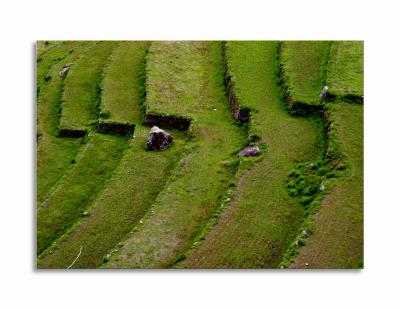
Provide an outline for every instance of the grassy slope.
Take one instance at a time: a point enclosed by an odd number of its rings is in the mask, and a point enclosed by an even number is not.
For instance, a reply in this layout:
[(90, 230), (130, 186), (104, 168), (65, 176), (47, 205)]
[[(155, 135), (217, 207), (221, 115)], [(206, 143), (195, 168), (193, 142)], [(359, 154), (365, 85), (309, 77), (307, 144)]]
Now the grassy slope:
[(104, 76), (102, 83), (101, 114), (109, 114), (108, 120), (113, 122), (133, 124), (135, 116), (139, 114), (139, 106), (137, 101), (138, 93), (137, 72), (143, 61), (149, 42), (141, 41), (130, 41), (120, 43), (119, 47), (115, 49), (108, 64), (103, 72)]
[(350, 178), (341, 181), (323, 200), (323, 206), (315, 218), (315, 233), (310, 236), (306, 242), (306, 246), (301, 249), (299, 255), (292, 266), (294, 268), (359, 268), (363, 266), (363, 106), (354, 104), (338, 103), (333, 106), (333, 114), (337, 128), (338, 137), (341, 142), (343, 151), (350, 162), (352, 174)]
[(135, 132), (136, 138), (132, 140), (129, 149), (127, 150), (113, 176), (107, 183), (104, 190), (93, 203), (89, 211), (90, 215), (84, 218), (72, 232), (59, 240), (57, 245), (52, 247), (50, 252), (44, 256), (38, 263), (39, 268), (65, 268), (73, 261), (82, 246), (82, 253), (74, 268), (95, 268), (103, 261), (103, 257), (113, 249), (120, 240), (126, 236), (142, 217), (153, 202), (164, 185), (169, 173), (179, 159), (182, 148), (183, 138), (177, 138), (177, 132), (172, 133), (175, 137), (174, 145), (163, 152), (151, 152), (145, 150), (145, 146), (148, 129), (139, 125)]
[[(39, 137), (37, 145), (37, 196), (38, 206), (43, 202), (50, 189), (51, 189), (71, 165), (71, 162), (76, 155), (81, 145), (81, 139), (63, 138), (58, 138), (59, 115), (60, 101), (62, 93), (63, 80), (58, 75), (64, 64), (74, 61), (94, 43), (82, 42), (68, 42), (67, 44), (59, 43), (45, 53), (41, 56), (42, 60), (38, 66), (38, 74), (37, 78), (39, 83), (40, 76), (42, 76), (42, 81), (41, 92), (39, 93), (37, 107), (37, 129)], [(39, 70), (44, 71), (42, 67), (43, 63), (54, 63), (46, 72), (39, 73)], [(58, 55), (62, 55), (63, 60), (52, 61), (51, 59), (58, 59)], [(44, 82), (44, 75), (51, 77), (49, 81)], [(72, 47), (74, 51), (70, 55), (69, 51)], [(59, 49), (63, 50), (63, 55)]]
[[(203, 74), (204, 67), (195, 64), (199, 59), (199, 53), (207, 53), (206, 49), (200, 51), (195, 43), (182, 41), (178, 43), (171, 41), (163, 42), (153, 43), (149, 50), (147, 69), (147, 74), (149, 77), (147, 80), (147, 96), (146, 101), (147, 111), (157, 114), (177, 115), (184, 116), (196, 113), (207, 107), (205, 103), (199, 101), (199, 93), (204, 82), (201, 83), (196, 79)], [(175, 56), (179, 54), (185, 55), (185, 61), (181, 61)], [(189, 62), (194, 63), (191, 68), (186, 67)], [(164, 57), (157, 57), (160, 53)], [(188, 91), (188, 84), (192, 88)]]
[(81, 212), (85, 210), (91, 203), (102, 188), (106, 179), (110, 177), (127, 147), (127, 138), (91, 133), (88, 141), (76, 158), (76, 162), (69, 172), (56, 185), (40, 208), (37, 211), (37, 253), (39, 254), (51, 244), (56, 239), (66, 232), (69, 227), (79, 218)]
[(282, 45), (281, 61), (283, 68), (288, 88), (289, 95), (293, 98), (294, 101), (310, 104), (319, 104), (319, 93), (324, 85), (322, 83), (325, 72), (320, 69), (324, 67), (322, 65), (326, 59), (330, 43), (327, 41), (285, 41)]
[(274, 77), (275, 73), (274, 62), (277, 48), (275, 42), (230, 42), (227, 56), (233, 73), (236, 74), (236, 83), (243, 100), (253, 102), (259, 112), (253, 115), (261, 134), (262, 141), (267, 143), (267, 150), (262, 160), (257, 163), (241, 177), (234, 197), (229, 207), (222, 216), (219, 222), (207, 237), (201, 246), (183, 263), (184, 268), (275, 268), (284, 250), (301, 223), (304, 209), (288, 196), (286, 182), (289, 171), (298, 162), (315, 159), (319, 155), (320, 127), (317, 122), (310, 118), (291, 117), (284, 109)]
[[(83, 218), (70, 234), (66, 235), (39, 260), (38, 265), (42, 268), (65, 268), (73, 261), (82, 246), (82, 253), (73, 268), (94, 268), (102, 262), (103, 256), (110, 252), (121, 239), (125, 237), (136, 223), (140, 220), (164, 186), (169, 174), (181, 156), (184, 142), (182, 132), (172, 132), (174, 139), (173, 145), (165, 151), (161, 152), (146, 151), (146, 139), (149, 128), (140, 125), (140, 115), (137, 88), (138, 66), (128, 71), (123, 65), (120, 69), (120, 74), (130, 74), (129, 78), (137, 85), (128, 85), (121, 90), (134, 101), (133, 112), (131, 120), (136, 124), (135, 137), (131, 142), (129, 147), (122, 159), (112, 178), (108, 181), (106, 187), (93, 203), (89, 211), (91, 216)], [(136, 57), (144, 57), (144, 53), (136, 53)], [(107, 88), (103, 88), (103, 95), (106, 95)], [(123, 52), (119, 56), (124, 57)], [(108, 76), (104, 75), (105, 81)]]
[(40, 93), (40, 89), (45, 83), (45, 78), (51, 66), (61, 61), (74, 52), (69, 52), (72, 50), (78, 45), (78, 41), (69, 41), (65, 42), (59, 41), (49, 41), (49, 45), (45, 45), (43, 41), (38, 41), (36, 48), (36, 59), (37, 63), (36, 67), (37, 93)]
[[(37, 253), (39, 254), (66, 231), (75, 221), (79, 217), (79, 213), (86, 208), (101, 189), (104, 182), (112, 173), (126, 146), (126, 139), (115, 137), (106, 137), (94, 134), (90, 138), (85, 148), (76, 159), (76, 163), (68, 174), (59, 181), (38, 209), (37, 216)], [(67, 91), (67, 98), (71, 93), (78, 94), (87, 93), (86, 99), (91, 107), (91, 114), (96, 115), (96, 95), (98, 79), (102, 70), (106, 57), (117, 43), (113, 42), (101, 42), (89, 49), (87, 53), (74, 64), (75, 70), (73, 75), (71, 69), (66, 78), (63, 96)], [(79, 146), (77, 142), (69, 143), (53, 137), (53, 141), (44, 145), (49, 147), (41, 147), (38, 151), (38, 181), (47, 190), (61, 177), (60, 171), (65, 170), (77, 151)], [(58, 88), (54, 87), (47, 94), (57, 101)], [(54, 119), (56, 108), (50, 115), (49, 119)], [(43, 193), (39, 192), (39, 201), (44, 199)], [(86, 59), (85, 66), (81, 66), (83, 59)], [(46, 153), (44, 159), (39, 154)], [(66, 102), (72, 103), (68, 100), (63, 103), (65, 108)], [(73, 116), (78, 118), (79, 113)], [(57, 155), (61, 156), (60, 161)], [(60, 65), (57, 70), (61, 69)]]
[(96, 119), (97, 108), (99, 103), (98, 100), (98, 92), (101, 74), (104, 66), (114, 48), (118, 45), (119, 42), (109, 41), (99, 42), (92, 48), (81, 58), (73, 64), (65, 80), (64, 90), (61, 105), (61, 111), (60, 128), (64, 129), (79, 130), (85, 130), (87, 126)]
[(169, 267), (175, 263), (177, 256), (189, 246), (194, 236), (200, 231), (212, 212), (219, 205), (221, 197), (227, 189), (234, 172), (228, 165), (226, 160), (232, 158), (231, 153), (239, 149), (243, 144), (244, 136), (239, 128), (233, 126), (230, 120), (230, 113), (224, 92), (220, 48), (220, 42), (156, 42), (150, 57), (149, 62), (160, 64), (159, 71), (150, 71), (147, 91), (149, 100), (156, 98), (162, 98), (156, 108), (167, 113), (180, 111), (179, 107), (182, 106), (183, 112), (196, 119), (194, 131), (196, 137), (191, 141), (192, 151), (185, 156), (164, 190), (159, 196), (145, 220), (133, 233), (120, 250), (104, 267), (117, 268), (142, 268)]
[[(316, 268), (360, 268), (363, 264), (363, 107), (340, 102), (328, 106), (333, 122), (337, 128), (337, 136), (341, 150), (345, 155), (351, 166), (352, 176), (343, 180), (323, 199), (323, 207), (315, 218), (316, 232), (306, 241), (306, 246), (302, 248), (292, 267), (297, 268), (307, 267)], [(349, 94), (358, 96), (363, 95), (363, 42), (357, 41), (348, 42), (344, 41), (333, 42), (329, 60), (327, 80), (332, 94), (343, 97)]]
[(332, 43), (331, 55), (328, 68), (327, 83), (330, 86), (329, 93), (335, 95), (343, 96), (348, 94), (358, 96), (363, 96), (363, 75), (364, 71), (363, 54), (363, 41), (337, 41)]
[(63, 42), (59, 41), (47, 41), (39, 40), (37, 41), (36, 42), (35, 48), (36, 50), (36, 58), (40, 58), (42, 56), (49, 50), (56, 45)]

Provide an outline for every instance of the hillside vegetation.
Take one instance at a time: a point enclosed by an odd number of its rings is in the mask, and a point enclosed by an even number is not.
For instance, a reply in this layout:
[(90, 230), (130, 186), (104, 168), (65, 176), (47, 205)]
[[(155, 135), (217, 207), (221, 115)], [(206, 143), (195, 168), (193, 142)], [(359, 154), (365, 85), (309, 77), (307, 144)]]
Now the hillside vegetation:
[[(40, 41), (37, 45), (37, 202), (36, 212), (37, 267), (49, 269), (85, 268), (362, 268), (363, 262), (363, 42), (355, 41), (153, 41)], [(148, 132), (155, 125), (173, 135), (172, 144), (163, 151), (151, 151), (147, 144)], [(238, 156), (247, 145), (260, 152), (254, 156)], [(319, 95), (324, 85), (330, 87), (325, 99)]]

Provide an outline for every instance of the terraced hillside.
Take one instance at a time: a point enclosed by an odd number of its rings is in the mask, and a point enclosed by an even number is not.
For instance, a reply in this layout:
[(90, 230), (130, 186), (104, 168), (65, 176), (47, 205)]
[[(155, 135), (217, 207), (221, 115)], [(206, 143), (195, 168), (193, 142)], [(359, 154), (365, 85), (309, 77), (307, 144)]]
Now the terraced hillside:
[(328, 60), (328, 57), (331, 43), (328, 41), (290, 41), (281, 43), (281, 51), (279, 56), (281, 68), (281, 80), (283, 87), (284, 96), (289, 105), (290, 110), (302, 114), (316, 111), (320, 108), (321, 102), (319, 96), (321, 90), (325, 83), (326, 75), (325, 65)]
[[(362, 105), (354, 105), (363, 101), (362, 42), (294, 41), (286, 42), (146, 41), (45, 41), (37, 44), (37, 268), (273, 268), (280, 267), (362, 268), (362, 192)], [(150, 151), (147, 146), (147, 135), (153, 124), (173, 135), (173, 143), (165, 151)], [(249, 145), (258, 146), (259, 154), (253, 157), (239, 157), (237, 152)], [(324, 85), (330, 86), (327, 99), (320, 99), (319, 94)]]
[[(275, 79), (275, 61), (277, 50), (277, 42), (228, 42), (226, 50), (229, 71), (234, 81), (234, 91), (240, 94), (240, 99), (244, 102), (251, 102), (256, 112), (251, 113), (252, 123), (260, 133), (261, 141), (267, 145), (265, 153), (261, 160), (244, 172), (239, 181), (236, 192), (228, 208), (221, 217), (219, 222), (204, 242), (184, 263), (184, 267), (203, 268), (273, 268), (277, 266), (286, 247), (297, 231), (302, 221), (304, 211), (302, 206), (289, 196), (286, 186), (287, 176), (296, 163), (317, 160), (322, 144), (321, 125), (317, 119), (310, 118), (292, 117), (285, 111)], [(246, 56), (248, 61), (242, 61)]]
[(343, 155), (343, 160), (347, 165), (348, 172), (339, 180), (337, 184), (322, 201), (322, 208), (316, 216), (315, 221), (315, 232), (306, 243), (305, 247), (301, 249), (300, 254), (291, 267), (298, 268), (358, 268), (363, 267), (363, 105), (357, 104), (363, 102), (363, 43), (358, 41), (352, 42), (342, 41), (333, 43), (327, 74), (328, 83), (331, 87), (331, 93), (336, 100), (327, 107), (327, 113), (340, 151)]
[[(135, 229), (119, 251), (104, 267), (119, 268), (148, 268), (171, 267), (183, 257), (179, 256), (190, 246), (194, 237), (199, 234), (209, 218), (217, 209), (230, 185), (236, 169), (237, 161), (232, 154), (239, 150), (246, 140), (240, 128), (233, 125), (224, 93), (222, 70), (222, 62), (219, 42), (156, 42), (150, 52), (147, 88), (148, 96), (146, 101), (148, 108), (160, 114), (174, 114), (180, 117), (190, 116), (192, 120), (191, 130), (194, 136), (188, 143), (190, 148), (183, 158), (173, 176), (167, 183), (164, 190), (159, 196), (141, 225)], [(168, 94), (176, 87), (174, 95)], [(155, 97), (160, 99), (152, 101)]]

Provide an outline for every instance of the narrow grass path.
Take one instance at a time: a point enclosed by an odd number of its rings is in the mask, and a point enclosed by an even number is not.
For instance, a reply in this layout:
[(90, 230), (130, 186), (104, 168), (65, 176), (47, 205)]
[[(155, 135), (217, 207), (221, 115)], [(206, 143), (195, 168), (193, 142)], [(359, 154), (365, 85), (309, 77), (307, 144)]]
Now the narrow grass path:
[(54, 241), (68, 230), (93, 201), (97, 195), (102, 189), (105, 182), (112, 174), (128, 145), (128, 138), (94, 133), (90, 133), (87, 143), (79, 153), (75, 160), (76, 162), (68, 173), (59, 181), (45, 201), (42, 206), (37, 209), (37, 251), (38, 255)]
[(307, 240), (305, 246), (301, 248), (299, 255), (291, 267), (296, 268), (363, 268), (363, 262), (363, 105), (343, 103), (338, 103), (331, 107), (337, 130), (337, 134), (343, 150), (351, 166), (351, 174), (350, 178), (340, 181), (325, 198), (322, 203), (322, 207), (315, 218), (315, 231)]
[(38, 262), (38, 268), (65, 268), (73, 261), (82, 246), (82, 253), (73, 268), (95, 268), (103, 262), (103, 258), (127, 235), (143, 216), (156, 198), (158, 193), (163, 189), (164, 184), (180, 157), (183, 148), (184, 140), (177, 131), (172, 133), (175, 138), (173, 146), (163, 152), (145, 151), (148, 128), (141, 126), (137, 126), (135, 132), (135, 138), (131, 141), (130, 146), (123, 156), (119, 165), (101, 193), (93, 202), (88, 211), (89, 215), (85, 217), (67, 234), (62, 237)]
[[(38, 262), (38, 268), (65, 268), (74, 260), (81, 248), (81, 253), (73, 268), (95, 268), (103, 262), (103, 257), (113, 250), (122, 239), (127, 236), (151, 206), (180, 159), (185, 147), (185, 133), (173, 131), (174, 141), (171, 147), (162, 152), (146, 151), (146, 140), (149, 128), (140, 125), (139, 92), (140, 82), (138, 78), (140, 68), (137, 64), (144, 60), (143, 42), (126, 42), (122, 42), (117, 52), (120, 59), (114, 54), (113, 63), (121, 63), (126, 61), (125, 49), (136, 51), (128, 56), (130, 60), (124, 65), (113, 67), (114, 73), (110, 76), (104, 75), (104, 80), (115, 86), (111, 88), (104, 86), (102, 96), (109, 97), (110, 93), (118, 90), (117, 96), (123, 93), (127, 96), (120, 99), (127, 104), (121, 107), (129, 110), (129, 120), (136, 124), (135, 135), (114, 173), (107, 183), (104, 190), (100, 193), (88, 210), (89, 216), (83, 218), (42, 255)], [(120, 105), (122, 101), (108, 101), (109, 110), (115, 109), (114, 103)], [(138, 44), (136, 50), (134, 50), (134, 43)], [(131, 80), (132, 84), (125, 81)], [(123, 78), (115, 78), (120, 75)]]
[(363, 47), (363, 41), (336, 41), (332, 43), (331, 54), (329, 61), (327, 76), (327, 83), (330, 87), (329, 92), (331, 95), (346, 99), (347, 98), (362, 97), (364, 94), (364, 87), (363, 78), (364, 70)]
[(324, 63), (327, 62), (329, 53), (330, 45), (330, 41), (286, 41), (282, 43), (280, 59), (282, 66), (282, 68), (287, 87), (287, 94), (293, 101), (308, 105), (319, 105), (320, 101), (319, 94), (322, 88), (325, 74), (325, 68)]
[[(72, 167), (53, 187), (37, 211), (37, 254), (39, 255), (74, 224), (81, 214), (93, 201), (97, 195), (102, 189), (105, 182), (112, 174), (128, 145), (128, 138), (116, 136), (107, 136), (91, 132), (83, 141), (85, 144), (77, 156), (71, 159)], [(83, 107), (89, 116), (96, 117), (99, 80), (107, 57), (115, 46), (117, 42), (99, 42), (93, 44), (83, 56), (73, 65), (75, 73), (69, 72), (65, 80), (63, 96), (66, 90), (68, 99), (73, 97), (78, 101), (65, 100), (63, 104), (71, 103), (80, 105), (78, 94), (84, 94), (87, 105)], [(75, 141), (70, 144), (71, 148), (61, 148), (69, 144), (57, 141), (53, 143), (49, 154), (54, 162), (51, 167), (57, 166), (55, 154), (67, 154), (66, 159), (78, 151), (79, 145)], [(81, 113), (69, 114), (70, 118), (75, 117), (82, 120)], [(90, 56), (95, 57), (81, 66), (83, 60)], [(61, 166), (65, 169), (67, 162), (63, 160)], [(51, 160), (44, 160), (43, 163), (51, 163)], [(55, 95), (57, 91), (56, 86), (53, 90)], [(41, 172), (48, 172), (45, 167)], [(85, 123), (85, 127), (91, 123)], [(71, 93), (76, 94), (71, 97)], [(58, 149), (62, 152), (57, 153)], [(43, 174), (38, 173), (39, 177)]]
[(100, 41), (87, 52), (84, 57), (80, 58), (71, 68), (65, 80), (64, 88), (61, 105), (60, 132), (69, 132), (62, 135), (84, 134), (87, 130), (87, 126), (91, 124), (97, 120), (98, 114), (100, 85), (103, 69), (109, 58), (113, 50), (117, 47), (119, 43), (115, 41)]
[(322, 202), (322, 209), (314, 216), (315, 226), (315, 232), (306, 241), (306, 246), (301, 248), (299, 256), (295, 260), (291, 267), (296, 268), (363, 268), (363, 106), (345, 103), (340, 100), (363, 103), (363, 41), (334, 41), (332, 45), (327, 71), (327, 83), (330, 88), (329, 93), (337, 102), (327, 104), (331, 126), (335, 127), (335, 137), (339, 153), (343, 153), (346, 164), (350, 165), (351, 176), (340, 179), (338, 183)]
[(58, 63), (74, 53), (75, 48), (80, 45), (78, 41), (68, 41), (64, 42), (60, 41), (50, 41), (47, 45), (42, 41), (38, 41), (36, 47), (36, 76), (37, 94), (39, 95), (42, 86), (46, 84), (47, 81), (51, 79), (51, 77), (48, 73), (52, 66)]
[[(213, 211), (219, 206), (222, 197), (228, 188), (235, 171), (235, 159), (230, 155), (241, 148), (245, 142), (243, 131), (231, 123), (229, 110), (224, 91), (222, 62), (219, 42), (154, 42), (156, 51), (148, 60), (161, 64), (162, 69), (154, 71), (154, 75), (149, 71), (148, 87), (147, 91), (150, 99), (158, 98), (163, 110), (169, 111), (167, 106), (171, 106), (171, 112), (180, 112), (179, 106), (184, 104), (183, 111), (194, 119), (191, 129), (195, 136), (190, 142), (191, 151), (185, 155), (167, 183), (165, 189), (159, 196), (141, 224), (134, 229), (117, 254), (113, 255), (108, 263), (104, 264), (103, 268), (151, 268), (170, 267), (174, 265), (180, 253), (187, 249), (195, 235), (199, 233)], [(159, 109), (153, 104), (152, 108)]]
[(286, 182), (289, 172), (298, 162), (315, 160), (321, 154), (322, 126), (316, 119), (290, 116), (285, 110), (280, 98), (279, 89), (275, 81), (275, 60), (277, 49), (277, 42), (227, 42), (227, 58), (241, 96), (244, 101), (251, 101), (258, 111), (251, 116), (263, 142), (267, 143), (267, 149), (261, 161), (257, 162), (247, 171), (241, 177), (235, 194), (228, 209), (223, 213), (217, 225), (213, 228), (204, 241), (181, 265), (186, 268), (276, 268), (287, 246), (294, 236), (303, 219), (303, 208), (287, 194)]
[(140, 112), (138, 100), (139, 92), (138, 75), (145, 57), (147, 48), (149, 47), (149, 42), (143, 41), (129, 41), (123, 42), (116, 48), (111, 56), (108, 64), (104, 70), (103, 74), (101, 103), (100, 108), (100, 119), (103, 121), (108, 121), (116, 123), (126, 123), (133, 124), (134, 122), (139, 123), (139, 119)]
[[(41, 82), (41, 90), (38, 96), (37, 109), (37, 200), (39, 208), (50, 190), (72, 165), (71, 162), (75, 157), (79, 150), (81, 145), (81, 139), (62, 138), (57, 137), (59, 124), (60, 103), (63, 85), (63, 81), (58, 74), (66, 63), (72, 63), (88, 50), (95, 43), (82, 41), (74, 41), (67, 43), (57, 42), (57, 44), (41, 56), (41, 60), (38, 65), (38, 83)], [(43, 67), (48, 67), (51, 62), (50, 68), (44, 73)], [(69, 53), (72, 48), (73, 52)], [(39, 70), (43, 71), (39, 74)]]

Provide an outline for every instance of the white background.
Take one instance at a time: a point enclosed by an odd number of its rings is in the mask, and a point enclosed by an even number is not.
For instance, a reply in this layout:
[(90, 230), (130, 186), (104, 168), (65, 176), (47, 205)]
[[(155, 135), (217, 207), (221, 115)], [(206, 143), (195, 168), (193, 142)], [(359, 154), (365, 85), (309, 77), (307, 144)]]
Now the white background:
[[(59, 1), (3, 1), (0, 5), (0, 31), (1, 35), (0, 60), (0, 104), (1, 108), (0, 189), (0, 308), (125, 308), (134, 307), (157, 308), (325, 308), (400, 308), (399, 293), (400, 216), (399, 123), (399, 11), (395, 5), (396, 1), (374, 1), (375, 6), (366, 1), (273, 1), (188, 1), (100, 1), (69, 0)], [(276, 39), (365, 39), (365, 271), (95, 271), (35, 271), (34, 264), (34, 160), (34, 115), (35, 111), (34, 41), (39, 39)]]

